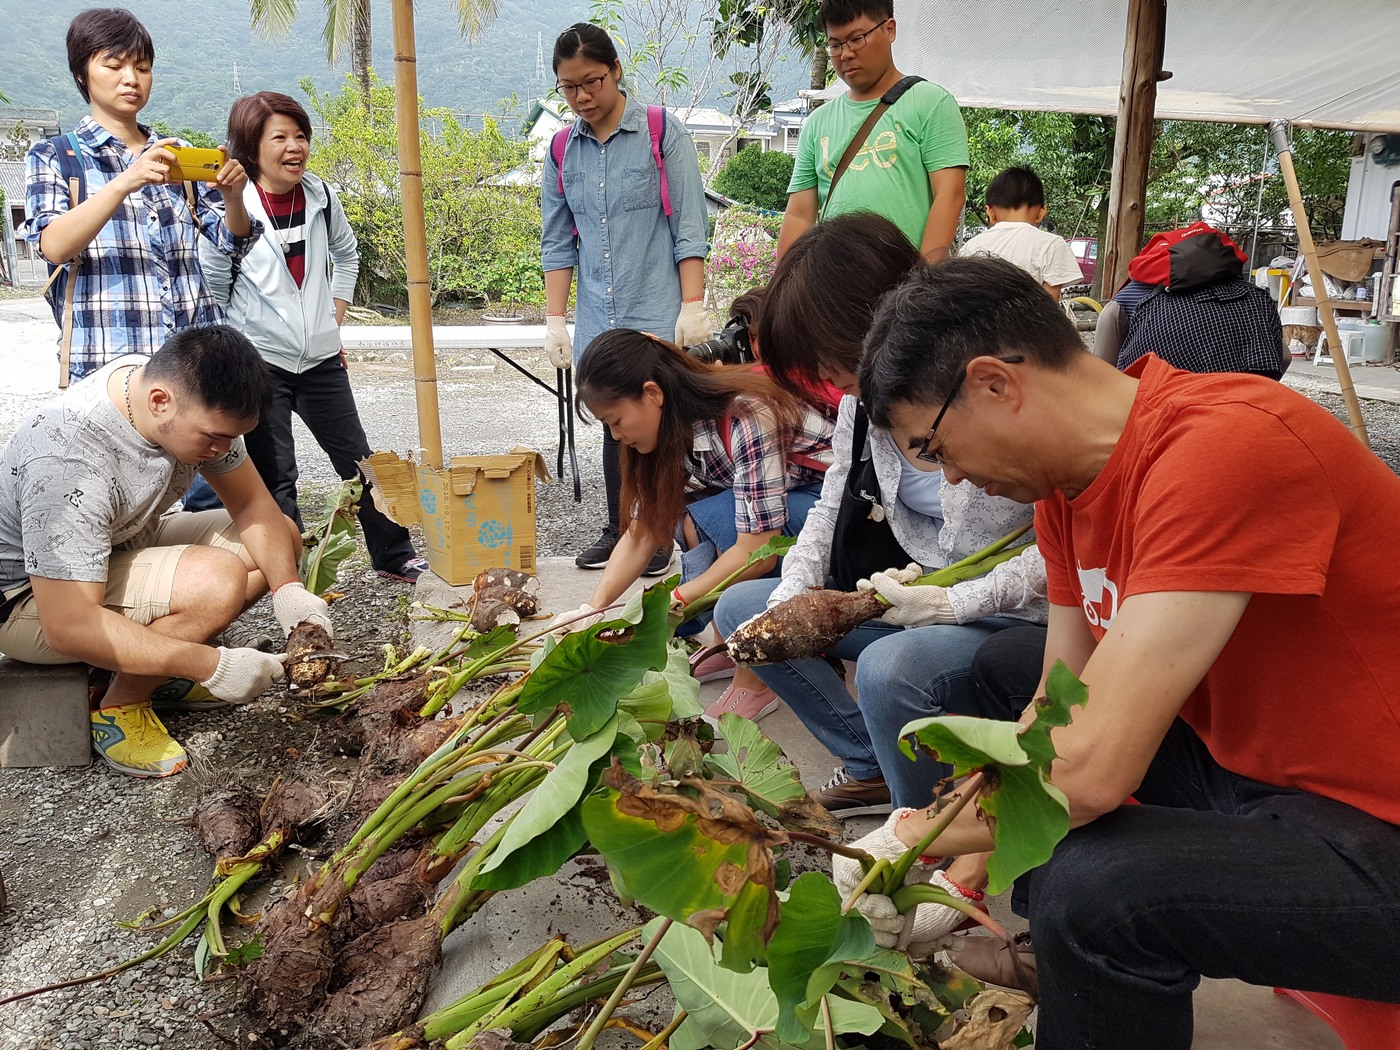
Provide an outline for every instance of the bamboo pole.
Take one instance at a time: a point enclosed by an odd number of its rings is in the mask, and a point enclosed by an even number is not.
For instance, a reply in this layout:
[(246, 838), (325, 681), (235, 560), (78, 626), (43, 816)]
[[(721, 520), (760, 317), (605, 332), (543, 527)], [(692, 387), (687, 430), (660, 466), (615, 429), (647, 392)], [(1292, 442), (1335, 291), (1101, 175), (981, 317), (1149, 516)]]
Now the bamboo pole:
[(408, 295), (421, 463), (433, 468), (441, 468), (443, 460), (424, 215), (415, 38), (412, 0), (392, 0), (392, 20), (395, 55), (395, 89), (397, 132)]
[(1333, 305), (1328, 294), (1293, 162), (1288, 121), (1272, 121), (1269, 126), (1278, 155), (1298, 236), (1300, 250), (1304, 257), (1307, 269), (1312, 278), (1314, 295), (1320, 319), (1326, 332), (1342, 398), (1348, 413), (1351, 428), (1361, 442), (1370, 448), (1369, 438), (1351, 376), (1345, 350), (1340, 339)]
[(1166, 26), (1166, 0), (1130, 0), (1125, 36), (1122, 77), (1113, 153), (1108, 222), (1100, 265), (1104, 278), (1101, 298), (1110, 298), (1127, 279), (1127, 265), (1140, 249), (1145, 219), (1145, 203), (1155, 126), (1157, 83), (1171, 75), (1162, 71)]

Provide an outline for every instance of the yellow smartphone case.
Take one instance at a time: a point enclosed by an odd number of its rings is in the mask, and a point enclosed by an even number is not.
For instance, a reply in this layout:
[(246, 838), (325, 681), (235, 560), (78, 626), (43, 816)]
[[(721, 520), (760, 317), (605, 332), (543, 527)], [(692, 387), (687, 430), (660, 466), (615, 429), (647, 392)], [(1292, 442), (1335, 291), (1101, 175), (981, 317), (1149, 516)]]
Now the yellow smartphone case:
[(175, 155), (176, 161), (168, 174), (171, 182), (193, 180), (210, 182), (215, 181), (224, 163), (224, 154), (217, 149), (182, 146), (177, 144), (167, 147)]

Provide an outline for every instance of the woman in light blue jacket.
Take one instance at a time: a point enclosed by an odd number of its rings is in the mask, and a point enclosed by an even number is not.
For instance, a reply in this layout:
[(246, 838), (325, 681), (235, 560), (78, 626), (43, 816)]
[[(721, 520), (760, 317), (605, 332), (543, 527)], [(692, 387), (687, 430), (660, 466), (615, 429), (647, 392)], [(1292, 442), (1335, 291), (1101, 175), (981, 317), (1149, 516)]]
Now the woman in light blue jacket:
[[(304, 169), (310, 153), (311, 124), (305, 109), (289, 95), (261, 91), (236, 101), (229, 117), (228, 150), (251, 173), (244, 200), (249, 213), (264, 222), (265, 235), (239, 263), (214, 250), (199, 253), (208, 284), (226, 312), (228, 323), (240, 329), (258, 348), (277, 380), (274, 401), (257, 428), (245, 437), (249, 455), (284, 512), (301, 525), (296, 486), (298, 475), (291, 416), (300, 416), (343, 480), (359, 476), (358, 464), (371, 450), (358, 415), (341, 347), (339, 327), (353, 294), (359, 267), (357, 241), (335, 192), (322, 180)], [(375, 509), (367, 485), (358, 512), (372, 564), (379, 574), (412, 583), (427, 566), (415, 553), (408, 532)]]

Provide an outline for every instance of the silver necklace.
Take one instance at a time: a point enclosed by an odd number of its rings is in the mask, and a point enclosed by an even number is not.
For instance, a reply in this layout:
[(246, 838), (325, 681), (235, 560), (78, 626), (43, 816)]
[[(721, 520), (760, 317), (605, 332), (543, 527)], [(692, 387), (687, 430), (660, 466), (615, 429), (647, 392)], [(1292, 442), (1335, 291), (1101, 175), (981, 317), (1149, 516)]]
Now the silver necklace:
[(276, 238), (281, 247), (284, 256), (289, 255), (291, 248), (291, 232), (296, 205), (296, 195), (299, 185), (293, 188), (291, 206), (287, 219), (287, 226), (284, 228), (278, 225), (277, 219), (272, 211), (267, 193), (258, 184), (257, 189), (269, 219), (272, 224)]

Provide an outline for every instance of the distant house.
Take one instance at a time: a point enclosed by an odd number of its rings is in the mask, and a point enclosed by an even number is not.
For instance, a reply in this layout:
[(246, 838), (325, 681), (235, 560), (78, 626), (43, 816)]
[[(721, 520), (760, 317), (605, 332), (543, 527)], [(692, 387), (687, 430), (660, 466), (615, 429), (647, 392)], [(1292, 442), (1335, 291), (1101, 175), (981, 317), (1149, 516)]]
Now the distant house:
[(24, 139), (23, 150), (43, 139), (59, 135), (61, 130), (56, 109), (11, 107), (0, 107), (0, 141), (7, 143)]

